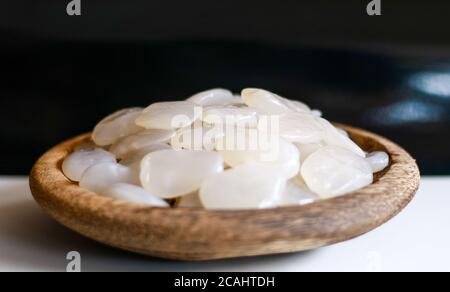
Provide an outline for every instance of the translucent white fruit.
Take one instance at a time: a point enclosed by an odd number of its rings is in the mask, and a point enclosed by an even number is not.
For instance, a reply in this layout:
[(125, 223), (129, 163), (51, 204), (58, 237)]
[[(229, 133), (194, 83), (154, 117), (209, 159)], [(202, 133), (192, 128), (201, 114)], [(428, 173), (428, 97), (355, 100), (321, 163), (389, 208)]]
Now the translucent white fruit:
[(295, 145), (298, 149), (300, 153), (301, 163), (302, 163), (312, 154), (321, 148), (322, 147), (326, 146), (321, 143), (313, 143), (309, 144), (295, 144)]
[(201, 201), (197, 193), (189, 195), (180, 198), (176, 206), (177, 207), (196, 208), (203, 208), (202, 202)]
[(172, 149), (168, 144), (160, 143), (156, 143), (158, 144), (152, 144), (148, 146), (144, 147), (132, 152), (128, 152), (121, 160), (120, 163), (127, 166), (132, 166), (130, 165), (137, 163), (139, 166), (139, 170), (140, 168), (140, 163), (143, 158), (148, 154), (156, 151)]
[(151, 153), (158, 151), (164, 150), (168, 150), (173, 149), (167, 144), (155, 144), (148, 146), (134, 152), (127, 154), (119, 163), (130, 168), (133, 172), (134, 173), (138, 174), (138, 176), (140, 175), (141, 167), (141, 163), (145, 156), (146, 156)]
[(389, 165), (390, 159), (388, 154), (384, 152), (374, 152), (367, 155), (366, 160), (370, 165), (374, 173), (378, 172), (383, 170)]
[(194, 103), (186, 101), (178, 101), (174, 102), (165, 102), (155, 103), (146, 108), (140, 116), (136, 120), (136, 124), (147, 129), (166, 129), (166, 130), (182, 128), (190, 125), (202, 115), (202, 108)]
[(269, 136), (265, 137), (263, 132), (257, 131), (253, 129), (244, 129), (238, 128), (234, 131), (226, 131), (225, 136), (219, 138), (216, 147), (219, 154), (223, 157), (226, 164), (231, 167), (235, 167), (250, 162), (260, 162), (278, 169), (286, 178), (290, 178), (298, 174), (300, 167), (300, 154), (296, 146), (276, 136)]
[(320, 199), (319, 197), (310, 190), (308, 188), (305, 183), (301, 180), (300, 175), (286, 182), (286, 185), (277, 201), (277, 205), (281, 207), (283, 206), (287, 206), (304, 205), (312, 203)]
[(109, 150), (111, 153), (115, 154), (117, 158), (121, 159), (127, 155), (128, 153), (133, 152), (145, 147), (149, 146), (153, 144), (168, 143), (173, 136), (175, 135), (175, 131), (169, 130), (149, 129), (124, 138), (120, 140), (112, 146)]
[(288, 100), (268, 91), (262, 89), (248, 88), (243, 90), (241, 96), (244, 101), (249, 107), (258, 110), (262, 114), (282, 114), (294, 111), (293, 110), (290, 105)]
[(344, 135), (335, 127), (328, 121), (322, 118), (317, 118), (323, 127), (325, 131), (323, 136), (323, 140), (326, 144), (339, 147), (344, 148), (356, 154), (361, 157), (365, 157), (365, 152), (355, 143), (348, 137)]
[(373, 179), (372, 169), (368, 162), (363, 158), (346, 149), (334, 146), (327, 146), (320, 149), (308, 157), (302, 165), (301, 172), (303, 178), (309, 188), (323, 198), (329, 198), (345, 194), (362, 188), (372, 183)]
[(122, 165), (117, 163), (103, 163), (97, 164), (89, 168), (84, 172), (80, 182), (80, 187), (84, 188), (91, 191), (98, 193), (102, 193), (106, 189), (112, 185), (118, 183), (139, 184), (138, 174), (128, 167)]
[(311, 113), (311, 108), (302, 102), (295, 100), (291, 100), (285, 99), (287, 103), (289, 108), (291, 108), (294, 112), (307, 113)]
[(219, 172), (223, 171), (223, 160), (219, 154), (215, 152), (203, 151), (195, 151), (183, 150), (179, 151), (171, 150), (164, 150), (151, 153), (142, 160), (140, 178), (143, 188), (149, 192), (159, 197), (168, 199), (190, 194), (198, 190), (202, 182), (208, 177)]
[(257, 161), (262, 160), (261, 156), (266, 153), (270, 152), (271, 148), (276, 148), (271, 144), (276, 143), (278, 148), (279, 140), (276, 136), (274, 140), (272, 136), (265, 139), (259, 135), (262, 133), (256, 129), (230, 127), (225, 129), (224, 136), (217, 138), (216, 149), (223, 157), (226, 164), (232, 167), (237, 166), (252, 161)]
[(265, 166), (258, 163), (249, 163), (223, 172), (215, 175), (207, 179), (202, 185), (199, 192), (200, 198), (205, 208), (210, 209), (250, 209), (267, 208), (276, 206), (277, 200), (286, 183), (285, 177), (278, 172), (275, 168)]
[(295, 145), (284, 140), (280, 139), (279, 147), (280, 151), (276, 160), (272, 162), (268, 162), (268, 164), (272, 165), (278, 168), (279, 167), (282, 175), (289, 179), (296, 176), (300, 171), (300, 166), (301, 157), (300, 153), (298, 149)]
[(311, 114), (315, 117), (322, 117), (323, 115), (322, 111), (315, 109), (313, 110), (311, 110)]
[(88, 168), (96, 164), (105, 162), (109, 162), (116, 163), (116, 157), (111, 153), (99, 148), (95, 149), (78, 150), (67, 156), (63, 162), (62, 166), (63, 174), (71, 180), (76, 182), (80, 181), (83, 174)]
[(280, 136), (287, 140), (287, 141), (304, 144), (317, 143), (321, 141), (324, 131), (323, 127), (311, 114), (307, 113), (288, 113), (280, 116), (279, 121), (279, 126)]
[(220, 106), (229, 105), (233, 104), (237, 102), (236, 98), (233, 95), (231, 91), (224, 89), (217, 88), (217, 89), (208, 90), (203, 92), (198, 93), (194, 95), (187, 99), (187, 101), (194, 103), (201, 106)]
[(92, 138), (95, 143), (100, 146), (107, 146), (113, 144), (123, 137), (130, 135), (142, 130), (135, 122), (136, 118), (142, 113), (143, 108), (128, 108), (116, 112), (102, 120), (95, 128), (92, 135)]
[(209, 124), (232, 125), (237, 125), (243, 127), (251, 126), (256, 128), (258, 121), (258, 114), (257, 110), (250, 108), (246, 107), (224, 106), (220, 107), (217, 106), (213, 107), (209, 107), (204, 109), (202, 121)]
[(344, 136), (348, 138), (350, 138), (350, 137), (347, 131), (344, 130), (339, 128), (336, 128), (338, 131), (340, 133)]
[(204, 124), (199, 120), (190, 126), (185, 128), (179, 129), (171, 140), (170, 143), (172, 147), (176, 150), (180, 150), (184, 149), (202, 151), (200, 150), (213, 151), (215, 148), (216, 142), (219, 137), (223, 137), (224, 133), (224, 127), (218, 124), (216, 125), (212, 125)]
[(128, 184), (121, 183), (117, 183), (103, 190), (101, 194), (105, 196), (111, 197), (117, 199), (132, 203), (148, 205), (158, 207), (169, 207), (168, 203), (162, 199), (152, 195), (139, 186)]

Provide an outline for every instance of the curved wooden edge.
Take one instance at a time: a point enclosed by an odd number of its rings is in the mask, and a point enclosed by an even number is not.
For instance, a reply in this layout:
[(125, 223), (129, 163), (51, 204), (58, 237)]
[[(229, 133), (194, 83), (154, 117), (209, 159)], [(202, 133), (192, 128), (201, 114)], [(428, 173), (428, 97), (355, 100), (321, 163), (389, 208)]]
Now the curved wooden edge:
[(74, 146), (89, 138), (89, 134), (82, 135), (59, 145), (45, 153), (36, 163), (30, 175), (30, 186), (35, 199), (49, 215), (62, 224), (77, 232), (100, 242), (123, 249), (147, 255), (178, 260), (204, 260), (303, 251), (347, 240), (368, 232), (386, 222), (402, 210), (413, 198), (419, 186), (420, 174), (414, 159), (398, 145), (378, 135), (359, 129), (343, 125), (338, 125), (350, 133), (352, 138), (367, 151), (383, 150), (390, 154), (391, 164), (387, 170), (377, 175), (375, 183), (359, 191), (343, 196), (303, 206), (296, 206), (262, 210), (216, 211), (182, 208), (164, 209), (132, 204), (101, 196), (81, 188), (67, 179), (61, 171), (61, 162), (73, 150)]

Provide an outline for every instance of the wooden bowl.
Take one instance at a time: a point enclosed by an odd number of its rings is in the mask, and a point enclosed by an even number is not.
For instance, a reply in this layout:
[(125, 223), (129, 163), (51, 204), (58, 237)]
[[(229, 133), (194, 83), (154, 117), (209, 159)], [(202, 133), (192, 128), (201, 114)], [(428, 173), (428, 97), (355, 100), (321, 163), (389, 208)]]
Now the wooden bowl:
[(132, 204), (98, 195), (80, 187), (66, 178), (61, 170), (62, 161), (70, 153), (76, 145), (90, 138), (89, 134), (74, 138), (55, 147), (40, 158), (33, 168), (30, 178), (31, 190), (35, 199), (48, 214), (63, 225), (87, 237), (111, 246), (145, 255), (178, 260), (206, 260), (305, 251), (348, 240), (368, 232), (386, 222), (402, 210), (414, 196), (419, 186), (420, 173), (414, 159), (403, 149), (387, 139), (366, 131), (342, 125), (337, 125), (349, 132), (353, 140), (367, 151), (383, 150), (390, 154), (391, 165), (384, 171), (377, 174), (373, 184), (356, 192), (344, 196), (317, 202), (309, 205), (259, 210), (235, 211), (210, 211), (201, 209), (185, 208), (164, 209)]

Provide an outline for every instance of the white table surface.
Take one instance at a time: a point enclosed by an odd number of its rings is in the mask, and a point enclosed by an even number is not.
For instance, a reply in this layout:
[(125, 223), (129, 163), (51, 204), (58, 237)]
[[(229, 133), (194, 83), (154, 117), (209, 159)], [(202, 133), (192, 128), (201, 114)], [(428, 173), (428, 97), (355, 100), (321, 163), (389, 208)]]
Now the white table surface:
[(0, 271), (65, 271), (67, 263), (66, 254), (74, 250), (81, 253), (81, 271), (215, 271), (219, 272), (230, 271), (254, 272), (289, 271), (450, 271), (450, 177), (424, 178), (418, 195), (404, 211), (391, 221), (371, 233), (347, 242), (309, 252), (294, 254), (196, 263), (168, 261), (140, 256), (103, 246), (70, 231), (54, 222), (45, 215), (32, 199), (26, 177), (0, 177)]

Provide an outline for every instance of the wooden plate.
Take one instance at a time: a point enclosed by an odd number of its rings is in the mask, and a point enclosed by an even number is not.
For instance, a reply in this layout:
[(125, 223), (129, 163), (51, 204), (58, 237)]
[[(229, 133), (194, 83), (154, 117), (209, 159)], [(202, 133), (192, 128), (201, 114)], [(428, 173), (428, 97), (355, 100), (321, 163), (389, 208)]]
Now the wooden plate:
[(90, 138), (89, 134), (74, 138), (55, 147), (42, 156), (34, 166), (30, 178), (31, 190), (35, 199), (50, 216), (67, 227), (87, 237), (111, 246), (145, 255), (178, 260), (206, 260), (304, 251), (348, 240), (368, 232), (386, 222), (402, 210), (414, 196), (419, 186), (420, 173), (414, 159), (403, 149), (387, 139), (366, 131), (342, 125), (337, 125), (349, 132), (353, 140), (367, 151), (383, 150), (390, 154), (391, 160), (390, 167), (377, 175), (373, 184), (359, 191), (340, 197), (326, 200), (308, 205), (259, 210), (237, 211), (213, 211), (186, 208), (162, 209), (141, 205), (136, 205), (101, 196), (81, 188), (67, 179), (61, 171), (61, 163), (77, 144)]

